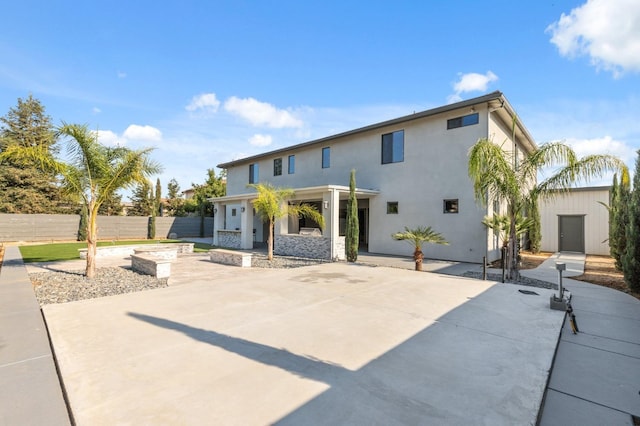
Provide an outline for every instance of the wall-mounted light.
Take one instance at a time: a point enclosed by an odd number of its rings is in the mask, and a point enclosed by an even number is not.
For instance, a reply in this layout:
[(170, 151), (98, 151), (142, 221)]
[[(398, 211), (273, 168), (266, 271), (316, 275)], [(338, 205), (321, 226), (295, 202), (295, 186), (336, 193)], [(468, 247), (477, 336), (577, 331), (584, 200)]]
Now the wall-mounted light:
[(244, 213), (245, 211), (245, 207), (241, 207), (241, 212)]
[(214, 214), (217, 214), (218, 210), (217, 208), (214, 208)]
[(324, 201), (323, 203), (324, 209), (328, 209), (329, 203), (328, 201)]

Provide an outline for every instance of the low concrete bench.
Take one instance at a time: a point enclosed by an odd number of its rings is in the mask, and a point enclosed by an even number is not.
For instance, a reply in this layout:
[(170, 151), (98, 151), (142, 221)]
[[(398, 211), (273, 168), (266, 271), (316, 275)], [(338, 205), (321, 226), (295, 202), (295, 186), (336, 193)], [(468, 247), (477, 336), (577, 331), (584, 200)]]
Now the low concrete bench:
[(178, 247), (173, 247), (173, 244), (166, 244), (158, 246), (154, 245), (149, 247), (143, 246), (134, 249), (134, 255), (143, 255), (149, 257), (160, 259), (172, 260), (176, 260), (178, 256)]
[(250, 253), (236, 251), (232, 250), (222, 249), (209, 249), (210, 260), (215, 263), (244, 267), (251, 267), (251, 262), (252, 254)]
[(148, 255), (139, 254), (131, 255), (131, 265), (133, 271), (153, 276), (157, 278), (170, 278), (171, 266), (172, 261), (169, 259), (163, 259)]
[[(178, 254), (184, 254), (193, 253), (194, 247), (194, 243), (167, 243), (165, 244), (119, 245), (103, 246), (97, 247), (96, 256), (97, 258), (110, 257), (117, 257), (115, 256), (125, 257), (134, 254), (136, 249), (145, 249), (150, 250), (156, 248), (163, 248), (170, 247), (178, 252)], [(79, 249), (80, 259), (86, 259), (87, 248)]]

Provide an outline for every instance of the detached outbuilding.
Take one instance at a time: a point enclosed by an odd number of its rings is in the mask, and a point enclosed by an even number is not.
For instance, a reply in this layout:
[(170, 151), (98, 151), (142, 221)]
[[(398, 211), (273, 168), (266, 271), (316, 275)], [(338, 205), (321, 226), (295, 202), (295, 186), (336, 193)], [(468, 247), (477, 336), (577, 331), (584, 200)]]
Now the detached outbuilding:
[(609, 205), (611, 187), (606, 186), (602, 187), (593, 187), (575, 188), (550, 200), (540, 202), (541, 227), (542, 235), (541, 250), (553, 252), (561, 251), (574, 252), (597, 255), (609, 255), (608, 233), (609, 225), (609, 216), (608, 209), (602, 204)]

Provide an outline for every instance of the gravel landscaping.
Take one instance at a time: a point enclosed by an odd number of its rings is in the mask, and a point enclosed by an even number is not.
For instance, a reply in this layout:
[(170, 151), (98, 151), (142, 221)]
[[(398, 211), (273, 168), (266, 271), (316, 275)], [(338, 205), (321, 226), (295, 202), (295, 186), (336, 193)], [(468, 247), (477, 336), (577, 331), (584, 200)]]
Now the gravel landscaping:
[[(158, 288), (168, 287), (168, 279), (157, 279), (151, 276), (137, 273), (128, 268), (118, 267), (97, 268), (96, 276), (92, 279), (87, 279), (84, 275), (84, 270), (66, 272), (62, 271), (41, 272), (29, 274), (37, 299), (41, 306), (49, 304), (63, 303), (80, 300), (109, 296)], [(294, 257), (275, 256), (272, 261), (268, 261), (266, 255), (254, 255), (252, 259), (252, 267), (261, 268), (294, 268), (325, 263), (327, 261)]]
[[(508, 284), (512, 284), (528, 286), (547, 289), (558, 289), (558, 285), (556, 284), (527, 277), (521, 276), (517, 282), (504, 281)], [(482, 274), (477, 272), (467, 272), (462, 275), (465, 277), (478, 279), (482, 279)], [(488, 273), (487, 276), (488, 280), (500, 282), (502, 279), (502, 274), (494, 274)]]

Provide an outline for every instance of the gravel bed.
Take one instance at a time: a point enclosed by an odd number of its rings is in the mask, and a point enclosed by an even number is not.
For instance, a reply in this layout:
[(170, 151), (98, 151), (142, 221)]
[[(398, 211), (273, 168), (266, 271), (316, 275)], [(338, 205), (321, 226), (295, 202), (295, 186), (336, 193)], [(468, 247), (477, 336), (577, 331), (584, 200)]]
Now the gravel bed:
[[(41, 306), (52, 304), (88, 299), (140, 291), (168, 286), (168, 279), (158, 279), (148, 275), (139, 274), (127, 268), (119, 267), (97, 268), (96, 276), (92, 279), (87, 279), (84, 275), (84, 270), (66, 272), (62, 271), (41, 272), (29, 274), (37, 299)], [(266, 255), (254, 255), (252, 257), (252, 267), (261, 268), (295, 268), (319, 264), (328, 262), (323, 260), (281, 256), (275, 256), (272, 261), (268, 261)]]
[[(556, 284), (527, 277), (521, 276), (519, 281), (515, 282), (505, 281), (505, 283), (512, 284), (528, 286), (547, 289), (558, 289), (558, 285)], [(482, 279), (482, 273), (476, 272), (465, 272), (462, 276), (471, 278)], [(493, 281), (501, 282), (502, 278), (502, 274), (491, 274), (487, 274), (487, 279)]]
[(29, 274), (37, 299), (41, 306), (49, 304), (62, 303), (73, 301), (95, 298), (158, 288), (168, 287), (168, 279), (158, 279), (152, 276), (139, 274), (129, 269), (118, 267), (97, 268), (96, 275), (93, 279), (87, 279), (84, 275), (84, 271), (58, 272), (42, 272)]

